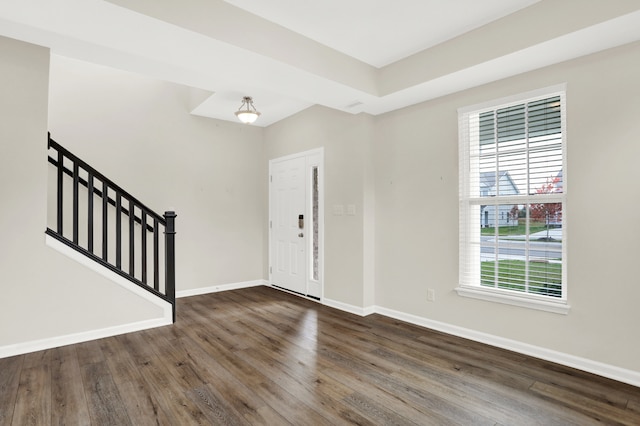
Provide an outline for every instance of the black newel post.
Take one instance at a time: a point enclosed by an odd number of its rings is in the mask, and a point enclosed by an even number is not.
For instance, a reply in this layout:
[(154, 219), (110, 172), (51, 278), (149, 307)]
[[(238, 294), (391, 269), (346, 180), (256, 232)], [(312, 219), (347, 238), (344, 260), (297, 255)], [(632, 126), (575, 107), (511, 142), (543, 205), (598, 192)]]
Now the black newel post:
[(164, 215), (166, 221), (165, 234), (165, 272), (166, 274), (165, 278), (166, 294), (173, 304), (173, 322), (175, 323), (176, 318), (175, 307), (175, 221), (176, 213), (173, 211), (167, 211)]

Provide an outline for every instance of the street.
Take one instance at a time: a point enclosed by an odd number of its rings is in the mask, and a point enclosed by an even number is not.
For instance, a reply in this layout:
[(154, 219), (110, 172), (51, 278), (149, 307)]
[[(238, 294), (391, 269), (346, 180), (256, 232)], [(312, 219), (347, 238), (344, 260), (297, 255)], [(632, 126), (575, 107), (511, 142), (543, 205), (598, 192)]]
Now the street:
[[(529, 244), (529, 259), (542, 259), (557, 260), (562, 258), (562, 244), (559, 242), (543, 242), (531, 241)], [(497, 240), (499, 246), (498, 253), (500, 259), (510, 259), (525, 260), (525, 242), (520, 240), (506, 239), (501, 238)], [(496, 240), (494, 236), (482, 236), (480, 245), (481, 247), (481, 261), (486, 261), (495, 260)]]

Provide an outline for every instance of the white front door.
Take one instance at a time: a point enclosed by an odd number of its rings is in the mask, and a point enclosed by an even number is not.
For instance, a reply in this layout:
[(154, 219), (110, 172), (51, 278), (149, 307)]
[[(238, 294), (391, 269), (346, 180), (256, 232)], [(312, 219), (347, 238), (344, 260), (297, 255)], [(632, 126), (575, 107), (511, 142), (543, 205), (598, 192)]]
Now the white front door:
[(306, 255), (305, 216), (306, 210), (305, 201), (306, 197), (305, 182), (305, 158), (301, 157), (275, 163), (272, 165), (271, 178), (272, 203), (271, 226), (271, 251), (274, 258), (271, 266), (272, 276), (272, 284), (293, 291), (306, 295)]
[(317, 150), (270, 161), (270, 281), (272, 285), (304, 295), (321, 298), (320, 256), (321, 234), (321, 188), (319, 176), (322, 160), (322, 150)]

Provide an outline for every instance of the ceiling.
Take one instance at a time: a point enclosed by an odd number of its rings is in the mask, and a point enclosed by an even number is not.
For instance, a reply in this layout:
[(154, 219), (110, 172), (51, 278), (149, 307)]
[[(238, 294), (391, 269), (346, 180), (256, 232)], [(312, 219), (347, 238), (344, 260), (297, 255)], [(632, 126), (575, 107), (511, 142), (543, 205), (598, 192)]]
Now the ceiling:
[(226, 2), (266, 19), (368, 64), (379, 68), (472, 30), (535, 3), (540, 0), (384, 0), (334, 0), (312, 1), (288, 0), (225, 0)]
[(3, 0), (0, 4), (0, 35), (48, 47), (53, 53), (194, 87), (190, 113), (235, 122), (234, 112), (245, 95), (252, 96), (262, 115), (254, 125), (267, 126), (316, 104), (351, 113), (381, 114), (465, 89), (616, 46), (640, 40), (640, 1), (634, 0), (419, 0), (182, 0)]

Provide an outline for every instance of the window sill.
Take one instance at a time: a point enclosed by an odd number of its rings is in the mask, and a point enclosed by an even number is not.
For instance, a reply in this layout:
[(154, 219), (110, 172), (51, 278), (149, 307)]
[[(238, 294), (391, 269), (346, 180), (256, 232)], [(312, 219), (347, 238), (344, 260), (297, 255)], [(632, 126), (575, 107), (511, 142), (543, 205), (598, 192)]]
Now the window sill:
[(564, 301), (557, 302), (537, 299), (533, 297), (521, 296), (517, 294), (508, 293), (485, 288), (480, 288), (464, 286), (460, 286), (455, 289), (459, 296), (468, 297), (488, 301), (500, 303), (522, 307), (530, 309), (540, 310), (560, 314), (567, 315), (570, 309), (570, 305)]

